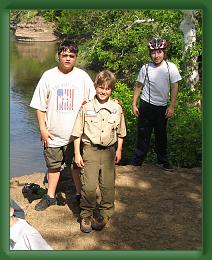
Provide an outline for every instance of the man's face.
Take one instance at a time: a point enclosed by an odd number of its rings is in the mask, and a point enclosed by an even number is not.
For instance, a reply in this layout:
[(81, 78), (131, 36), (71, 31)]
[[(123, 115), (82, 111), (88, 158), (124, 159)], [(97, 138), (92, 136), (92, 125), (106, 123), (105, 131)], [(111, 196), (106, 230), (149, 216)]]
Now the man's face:
[(101, 86), (97, 86), (96, 89), (96, 93), (97, 99), (100, 103), (104, 103), (107, 102), (107, 101), (109, 98), (112, 92), (112, 89), (109, 87), (108, 86), (107, 81), (105, 84)]
[(70, 50), (66, 50), (62, 52), (59, 55), (59, 66), (60, 70), (64, 73), (67, 73), (71, 71), (76, 62), (77, 56), (75, 53), (68, 51)]
[(152, 60), (156, 65), (160, 65), (160, 64), (164, 59), (164, 57), (165, 55), (163, 50), (159, 49), (160, 50), (152, 50), (150, 51), (150, 55)]

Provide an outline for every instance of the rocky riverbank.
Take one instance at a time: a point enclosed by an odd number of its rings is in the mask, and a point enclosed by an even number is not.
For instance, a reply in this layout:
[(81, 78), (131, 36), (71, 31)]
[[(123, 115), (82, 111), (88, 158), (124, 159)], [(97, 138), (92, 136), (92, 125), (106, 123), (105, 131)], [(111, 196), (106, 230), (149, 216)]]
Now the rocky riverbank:
[(31, 42), (38, 41), (42, 41), (40, 42), (47, 41), (57, 41), (58, 37), (55, 32), (55, 27), (54, 23), (48, 22), (42, 17), (40, 16), (34, 16), (29, 20), (23, 21), (16, 24), (13, 28), (15, 30), (14, 35), (17, 41)]

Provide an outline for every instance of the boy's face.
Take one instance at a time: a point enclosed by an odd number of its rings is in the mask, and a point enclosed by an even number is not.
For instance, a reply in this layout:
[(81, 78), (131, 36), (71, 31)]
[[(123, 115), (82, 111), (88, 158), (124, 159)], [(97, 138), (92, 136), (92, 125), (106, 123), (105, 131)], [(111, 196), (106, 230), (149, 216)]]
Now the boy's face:
[(77, 56), (75, 53), (71, 52), (68, 50), (64, 51), (59, 54), (59, 68), (63, 73), (67, 73), (71, 71), (74, 66), (76, 62)]
[(156, 65), (160, 65), (160, 64), (164, 59), (164, 55), (165, 55), (163, 50), (159, 49), (160, 50), (152, 50), (150, 51), (150, 55), (152, 60)]
[(108, 84), (107, 81), (104, 85), (98, 86), (96, 88), (96, 96), (98, 101), (103, 104), (103, 103), (107, 102), (112, 92), (112, 90), (109, 86), (108, 88)]

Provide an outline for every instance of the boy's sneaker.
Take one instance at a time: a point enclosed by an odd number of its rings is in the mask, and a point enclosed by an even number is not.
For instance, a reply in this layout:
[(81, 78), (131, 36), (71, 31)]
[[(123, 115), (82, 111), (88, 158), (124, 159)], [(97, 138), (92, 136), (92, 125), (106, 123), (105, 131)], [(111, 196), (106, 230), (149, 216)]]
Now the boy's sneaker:
[(171, 163), (170, 162), (166, 162), (164, 163), (157, 163), (157, 165), (161, 168), (166, 171), (173, 171), (174, 169)]
[(82, 218), (81, 221), (80, 226), (80, 230), (85, 233), (90, 233), (92, 230), (91, 224), (91, 220), (90, 217), (84, 217), (86, 218)]
[(167, 171), (173, 171), (174, 169), (172, 165), (173, 164), (171, 164), (168, 162), (167, 162), (163, 164), (163, 169)]
[(56, 198), (51, 198), (49, 195), (45, 194), (38, 204), (35, 205), (35, 210), (38, 211), (42, 211), (48, 208), (48, 207), (52, 205), (56, 205), (57, 203), (57, 202)]
[(100, 215), (99, 216), (94, 218), (93, 216), (92, 220), (91, 225), (93, 229), (99, 231), (103, 229), (108, 222), (109, 221), (109, 217), (104, 217)]

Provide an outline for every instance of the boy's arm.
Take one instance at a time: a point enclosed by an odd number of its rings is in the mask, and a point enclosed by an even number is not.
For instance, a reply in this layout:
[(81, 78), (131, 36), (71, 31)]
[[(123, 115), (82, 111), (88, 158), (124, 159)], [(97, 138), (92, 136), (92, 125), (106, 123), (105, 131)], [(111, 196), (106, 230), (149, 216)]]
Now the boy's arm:
[(47, 147), (48, 147), (48, 139), (51, 138), (49, 139), (53, 140), (53, 135), (50, 134), (46, 128), (45, 120), (45, 116), (46, 112), (44, 111), (38, 110), (37, 108), (36, 113), (37, 117), (40, 131), (41, 137), (41, 141), (42, 141), (44, 146)]
[(176, 101), (178, 92), (178, 82), (174, 82), (176, 83), (172, 83), (171, 86), (171, 102), (169, 106), (168, 106), (166, 110), (166, 114), (165, 114), (167, 118), (171, 118), (174, 114), (174, 110), (176, 105)]
[(80, 148), (81, 138), (79, 137), (74, 137), (74, 160), (77, 166), (81, 168), (85, 167), (84, 166), (84, 163), (80, 152)]
[(134, 89), (133, 98), (133, 102), (132, 107), (133, 113), (137, 118), (139, 115), (139, 111), (137, 107), (137, 101), (141, 93), (141, 91), (143, 87), (141, 83), (140, 82), (136, 82)]
[(117, 148), (115, 156), (115, 162), (118, 163), (120, 162), (122, 154), (122, 148), (123, 142), (123, 138), (119, 137), (118, 136), (117, 144)]
[(83, 106), (80, 111), (79, 111), (76, 119), (75, 122), (72, 132), (72, 136), (74, 137), (74, 160), (77, 166), (82, 168), (84, 167), (84, 163), (81, 155), (80, 150), (81, 137), (83, 133), (84, 129), (84, 117)]

